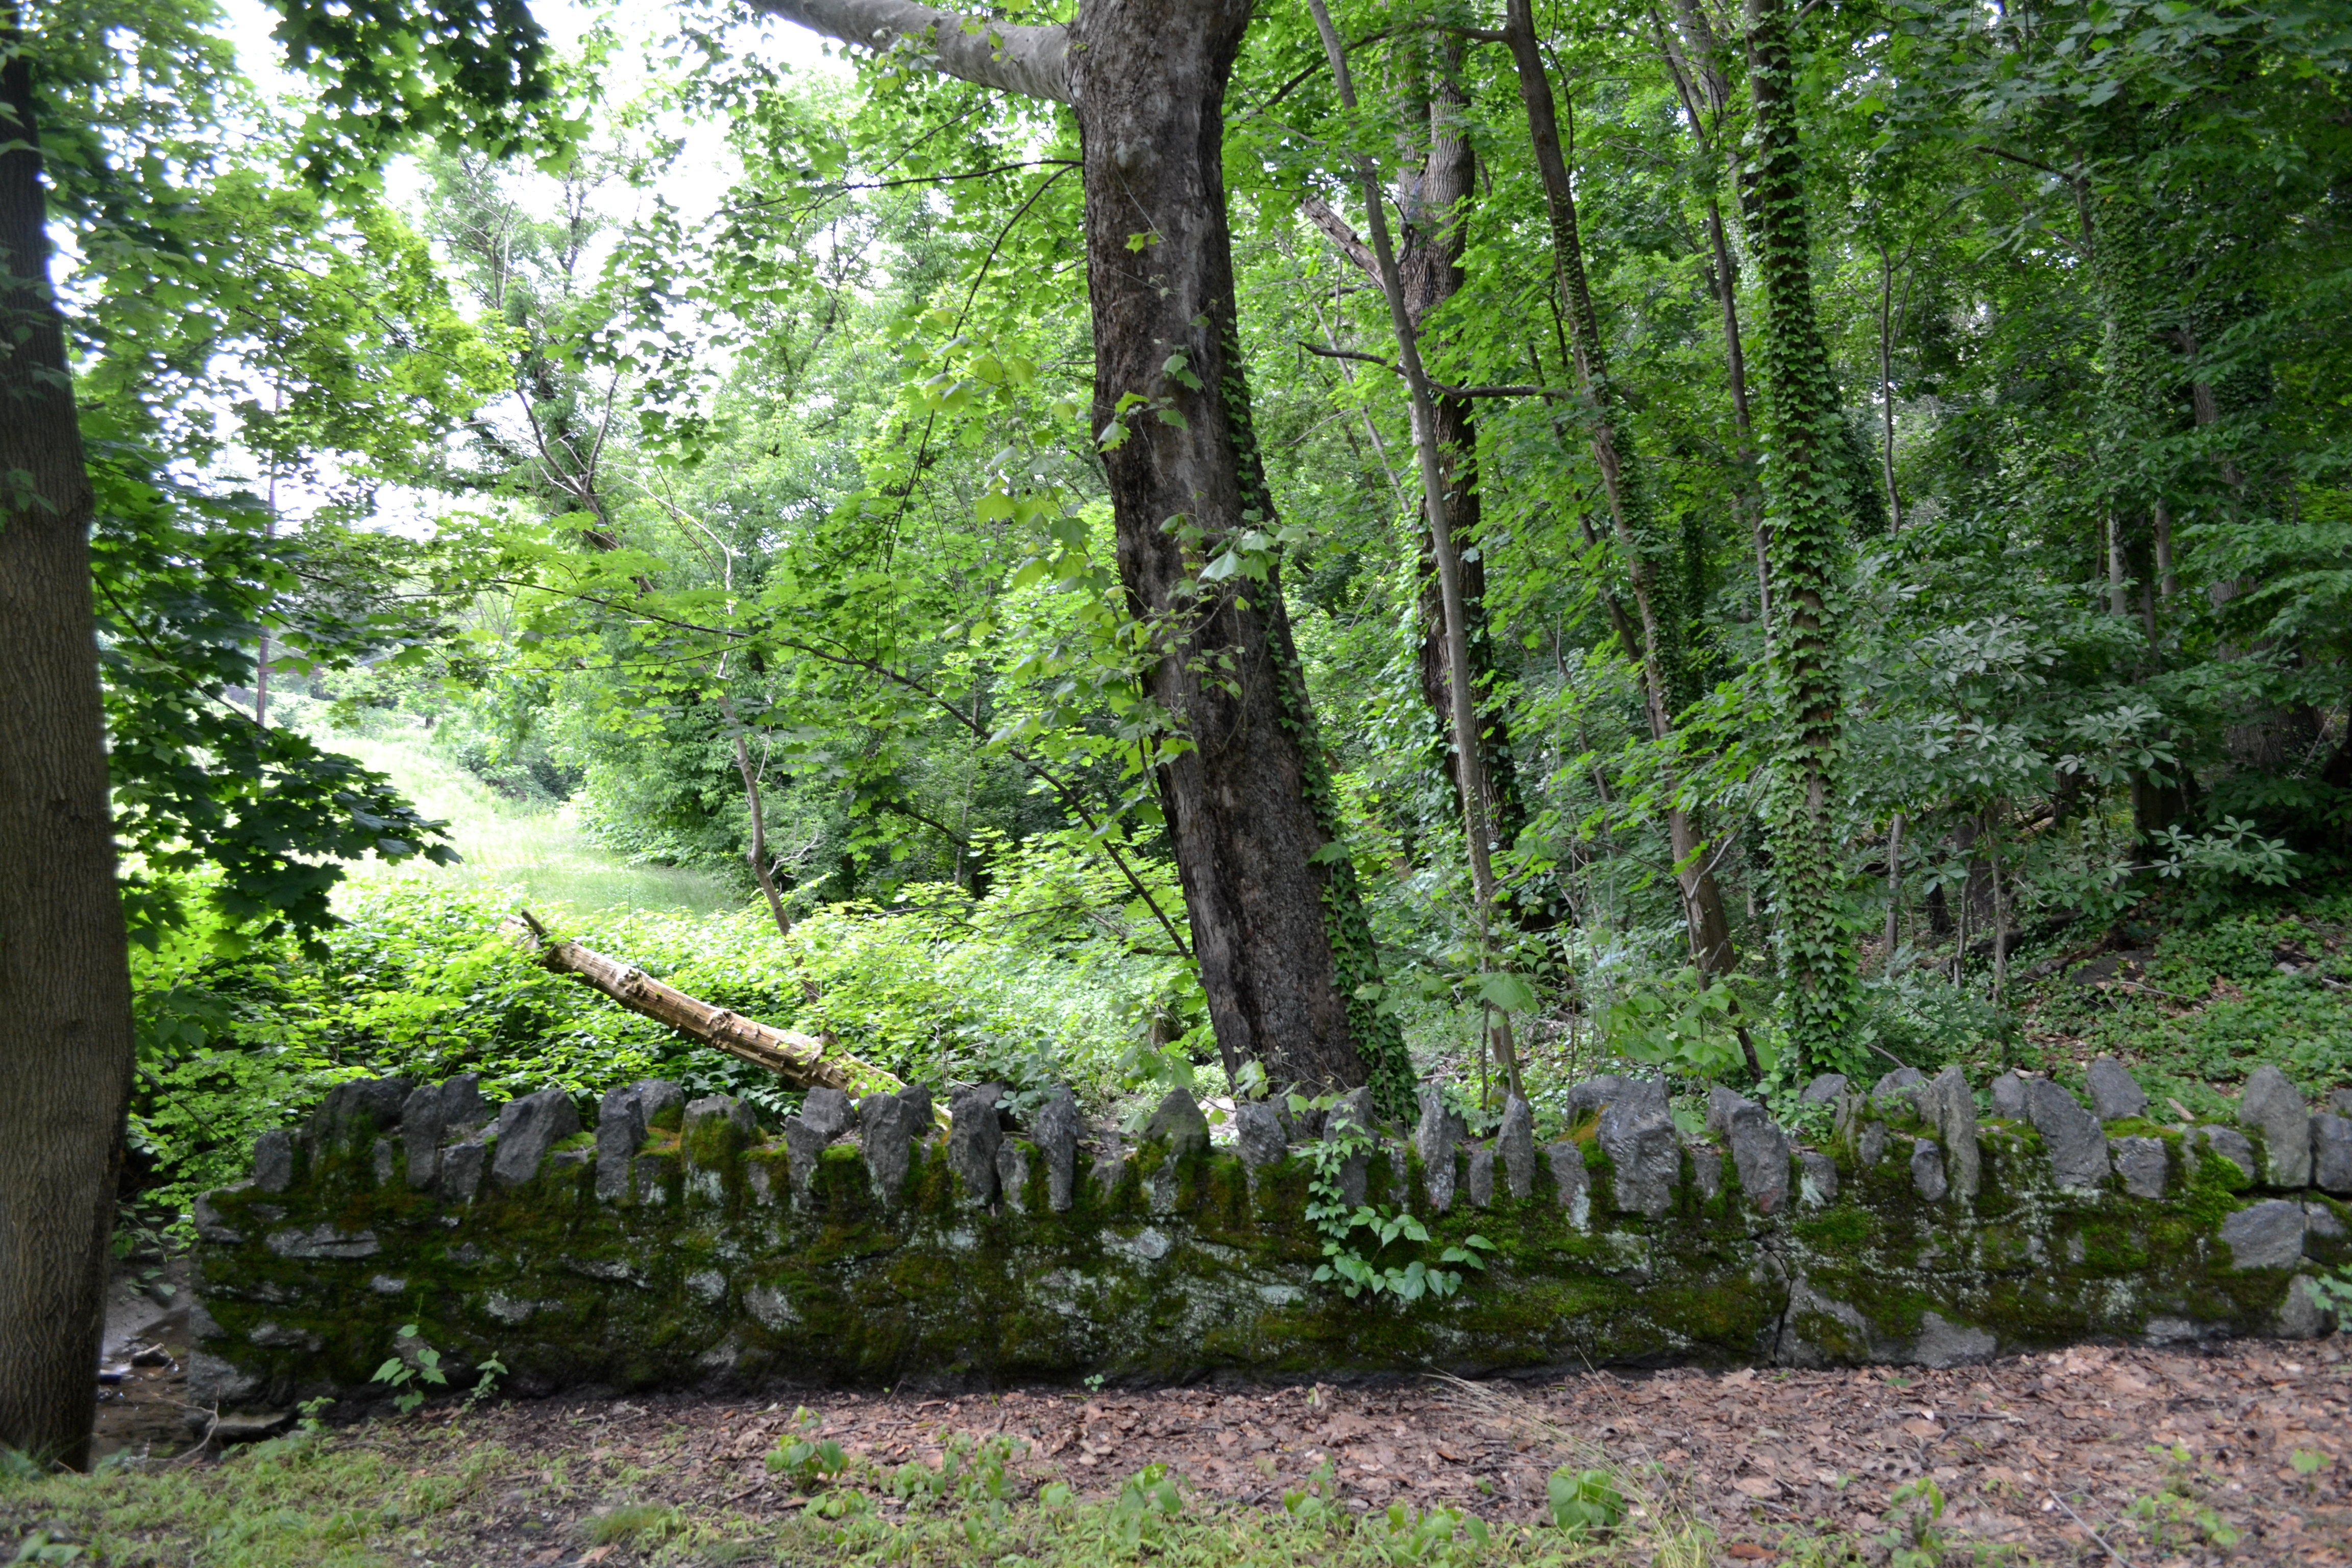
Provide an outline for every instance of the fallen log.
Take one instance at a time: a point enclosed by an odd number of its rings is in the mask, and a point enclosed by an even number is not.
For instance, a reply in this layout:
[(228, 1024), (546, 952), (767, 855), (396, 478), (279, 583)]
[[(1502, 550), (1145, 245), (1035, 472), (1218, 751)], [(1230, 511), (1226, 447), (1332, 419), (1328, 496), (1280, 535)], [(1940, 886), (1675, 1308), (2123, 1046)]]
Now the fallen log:
[(833, 1087), (851, 1095), (894, 1092), (904, 1086), (898, 1079), (884, 1070), (827, 1048), (824, 1042), (805, 1034), (764, 1024), (698, 999), (648, 975), (640, 969), (569, 941), (555, 942), (529, 910), (520, 910), (499, 928), (551, 972), (576, 978), (634, 1012), (658, 1021), (689, 1038), (772, 1071), (796, 1088)]

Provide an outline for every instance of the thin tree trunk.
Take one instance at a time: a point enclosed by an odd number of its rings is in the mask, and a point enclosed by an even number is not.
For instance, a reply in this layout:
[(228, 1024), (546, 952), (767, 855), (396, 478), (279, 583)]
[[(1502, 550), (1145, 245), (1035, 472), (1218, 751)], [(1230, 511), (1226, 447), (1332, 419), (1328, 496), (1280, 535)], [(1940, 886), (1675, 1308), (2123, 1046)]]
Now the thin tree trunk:
[[(751, 764), (744, 734), (739, 725), (734, 739), (734, 752), (739, 773), (744, 785), (751, 821), (751, 843), (746, 855), (756, 881), (766, 900), (782, 935), (790, 936), (793, 926), (784, 908), (766, 853), (763, 803), (756, 772)], [(960, 873), (963, 843), (958, 842), (958, 867)]]
[(2007, 974), (2008, 925), (2003, 873), (1996, 837), (1989, 852), (1988, 859), (1991, 888), (1993, 942), (1993, 999), (1997, 1005), (2004, 1000)]
[(2160, 600), (2168, 605), (2178, 591), (2178, 579), (2174, 559), (2174, 545), (2171, 517), (2168, 506), (2159, 500), (2153, 507), (2153, 544)]
[[(1428, 103), (1429, 152), (1417, 181), (1418, 221), (1408, 220), (1396, 255), (1409, 320), (1418, 342), (1429, 318), (1459, 291), (1465, 280), (1460, 262), (1476, 174), (1475, 153), (1461, 122), (1469, 103), (1459, 84), (1460, 43), (1454, 40)], [(1485, 689), (1494, 668), (1484, 611), (1486, 563), (1456, 547), (1475, 691), (1480, 697), (1479, 734), (1492, 840), (1504, 845), (1514, 843), (1528, 819), (1517, 770), (1508, 715)], [(1437, 447), (1445, 479), (1446, 519), (1457, 541), (1474, 540), (1480, 518), (1475, 400), (1440, 394), (1435, 398)], [(1443, 591), (1424, 514), (1420, 539), (1417, 664), (1423, 698), (1442, 733), (1452, 734), (1452, 701)], [(1300, 209), (1376, 286), (1381, 283), (1377, 257), (1343, 218), (1319, 198), (1309, 196)], [(1445, 756), (1443, 766), (1459, 798), (1462, 783), (1449, 739), (1438, 742)], [(1395, 485), (1381, 450), (1381, 468)], [(1540, 913), (1516, 910), (1518, 918)]]
[[(1893, 261), (1887, 247), (1880, 245), (1881, 281), (1878, 312), (1879, 389), (1883, 417), (1883, 477), (1891, 531), (1900, 533), (1903, 524), (1901, 505), (1895, 473), (1895, 418), (1891, 378)], [(1909, 289), (1906, 290), (1906, 312)]]
[[(1419, 352), (1418, 335), (1407, 306), (1385, 212), (1385, 200), (1375, 166), (1368, 157), (1356, 160), (1374, 255), (1410, 395), (1423, 507), (1443, 597), (1452, 724), (1477, 921), (1482, 970), (1491, 964), (1491, 929), (1496, 917), (1496, 892), (1489, 852), (1490, 832), (1476, 700), (1472, 681), (1461, 565), (1448, 514), (1446, 474), (1438, 441), (1438, 417)], [(1353, 114), (1357, 101), (1344, 48), (1322, 0), (1308, 0), (1345, 110)], [(1523, 1092), (1507, 1016), (1496, 1038), (1510, 1093)]]
[(1905, 823), (1903, 813), (1895, 812), (1891, 818), (1888, 841), (1887, 902), (1885, 928), (1885, 947), (1886, 962), (1890, 967), (1898, 944), (1901, 884), (1901, 855)]
[[(1654, 739), (1663, 741), (1674, 732), (1675, 715), (1697, 695), (1684, 645), (1685, 607), (1664, 592), (1656, 567), (1667, 547), (1654, 532), (1645, 477), (1610, 374), (1582, 255), (1578, 214), (1549, 80), (1535, 30), (1531, 0), (1510, 0), (1505, 27), (1543, 186), (1577, 384), (1591, 404), (1591, 443), (1640, 622), (1640, 658), (1648, 721)], [(1702, 838), (1687, 809), (1676, 800), (1667, 806), (1669, 837), (1694, 963), (1709, 979), (1731, 972), (1737, 963), (1720, 887), (1704, 860)]]
[(2105, 527), (2107, 595), (2110, 614), (2120, 618), (2128, 615), (2128, 568), (2122, 521), (2112, 507), (2106, 511)]
[(1796, 1065), (1808, 1068), (1845, 1059), (1854, 979), (1853, 944), (1842, 914), (1843, 878), (1835, 819), (1842, 752), (1842, 694), (1829, 607), (1839, 584), (1847, 543), (1836, 456), (1841, 438), (1835, 384), (1815, 312), (1790, 17), (1784, 0), (1748, 0), (1749, 71), (1756, 172), (1749, 229), (1763, 299), (1764, 479), (1774, 607), (1770, 679), (1790, 730), (1778, 757), (1770, 848), (1777, 890), (1778, 943)]
[(131, 991), (110, 802), (88, 536), (93, 508), (61, 323), (50, 294), (47, 217), (29, 60), (13, 5), (0, 46), (0, 1053), (9, 1081), (0, 1099), (0, 1445), (79, 1468), (88, 1465), (116, 1187), (133, 1057)]

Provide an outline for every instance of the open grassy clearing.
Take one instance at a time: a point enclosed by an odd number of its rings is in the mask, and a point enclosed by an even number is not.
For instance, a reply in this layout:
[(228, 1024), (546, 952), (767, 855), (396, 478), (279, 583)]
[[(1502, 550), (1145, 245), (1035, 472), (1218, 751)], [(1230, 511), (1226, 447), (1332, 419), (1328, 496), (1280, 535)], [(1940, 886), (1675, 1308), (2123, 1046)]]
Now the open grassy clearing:
[(425, 817), (446, 821), (463, 861), (455, 867), (415, 869), (415, 862), (394, 866), (372, 858), (351, 868), (351, 887), (355, 890), (382, 877), (421, 875), (510, 889), (518, 899), (535, 904), (562, 904), (586, 910), (625, 908), (682, 910), (702, 915), (730, 908), (740, 901), (719, 878), (700, 869), (630, 863), (593, 841), (583, 829), (573, 805), (548, 805), (507, 798), (417, 739), (320, 733), (320, 742), (386, 774)]

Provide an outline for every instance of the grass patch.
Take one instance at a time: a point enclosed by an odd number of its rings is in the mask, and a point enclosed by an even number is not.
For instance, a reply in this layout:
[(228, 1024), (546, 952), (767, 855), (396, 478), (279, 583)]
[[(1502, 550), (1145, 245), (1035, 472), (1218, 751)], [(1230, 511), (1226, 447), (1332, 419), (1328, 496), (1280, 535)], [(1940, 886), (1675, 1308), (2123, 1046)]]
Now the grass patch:
[[(986, 1487), (901, 1501), (884, 1469), (866, 1464), (797, 1508), (778, 1508), (797, 1495), (780, 1485), (743, 1510), (735, 1471), (698, 1478), (713, 1491), (705, 1501), (648, 1502), (644, 1496), (688, 1479), (691, 1467), (581, 1477), (571, 1463), (470, 1437), (464, 1429), (374, 1426), (339, 1434), (300, 1434), (236, 1452), (221, 1463), (119, 1465), (90, 1475), (0, 1478), (0, 1559), (240, 1568), (388, 1568), (396, 1563), (517, 1563), (541, 1557), (565, 1563), (602, 1547), (604, 1563), (903, 1565), (988, 1563), (999, 1568), (1089, 1568), (1110, 1562), (1193, 1568), (1372, 1568), (1402, 1563), (1527, 1568), (1590, 1563), (1706, 1563), (1713, 1561), (1713, 1534), (1686, 1518), (1638, 1510), (1612, 1530), (1485, 1521), (1465, 1511), (1397, 1504), (1357, 1513), (1319, 1492), (1293, 1493), (1279, 1506), (1247, 1507), (1200, 1498), (1150, 1466), (1109, 1500), (1083, 1500), (1057, 1482), (1022, 1496)], [(1808, 1562), (1843, 1562), (1841, 1544), (1809, 1540)]]
[[(468, 772), (415, 741), (336, 733), (320, 735), (320, 743), (387, 774), (425, 816), (447, 821), (462, 862), (424, 874), (457, 882), (499, 887), (533, 904), (564, 903), (583, 910), (629, 908), (678, 910), (702, 915), (734, 907), (741, 901), (720, 879), (698, 869), (630, 864), (588, 837), (572, 805), (550, 806), (503, 797)], [(350, 867), (350, 887), (387, 876), (417, 874), (410, 865), (397, 868), (372, 858)]]

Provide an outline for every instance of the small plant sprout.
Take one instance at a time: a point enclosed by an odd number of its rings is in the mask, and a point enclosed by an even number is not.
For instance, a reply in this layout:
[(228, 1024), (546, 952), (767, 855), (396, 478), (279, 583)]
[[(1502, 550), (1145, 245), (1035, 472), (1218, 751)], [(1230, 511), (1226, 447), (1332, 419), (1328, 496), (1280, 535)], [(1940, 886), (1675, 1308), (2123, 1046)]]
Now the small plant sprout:
[(394, 1353), (376, 1370), (371, 1380), (398, 1391), (393, 1404), (403, 1414), (414, 1413), (428, 1397), (424, 1384), (446, 1388), (449, 1380), (441, 1368), (441, 1353), (422, 1339), (417, 1323), (404, 1324), (396, 1333)]

